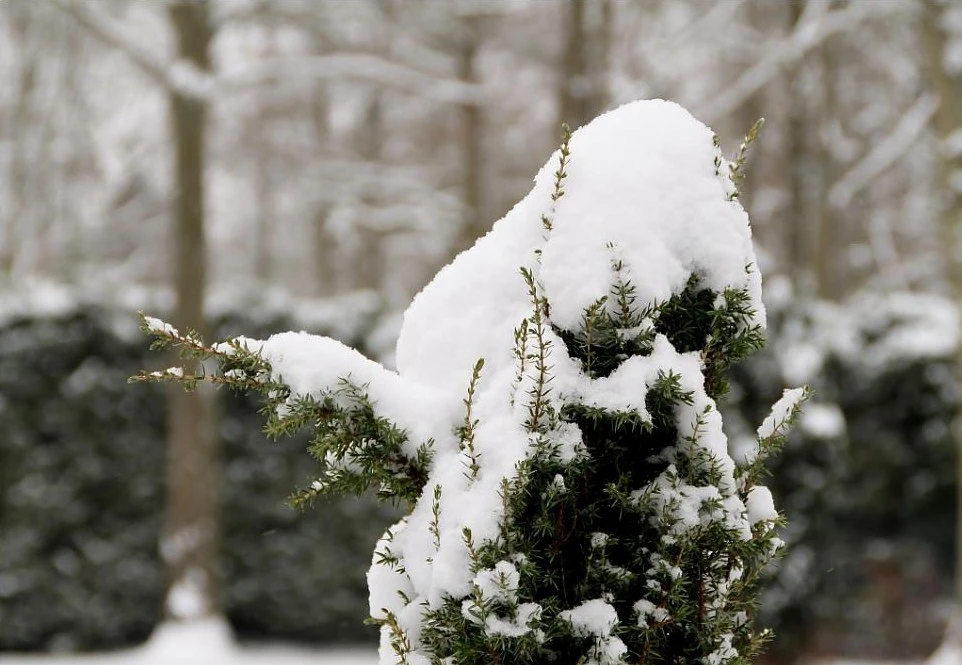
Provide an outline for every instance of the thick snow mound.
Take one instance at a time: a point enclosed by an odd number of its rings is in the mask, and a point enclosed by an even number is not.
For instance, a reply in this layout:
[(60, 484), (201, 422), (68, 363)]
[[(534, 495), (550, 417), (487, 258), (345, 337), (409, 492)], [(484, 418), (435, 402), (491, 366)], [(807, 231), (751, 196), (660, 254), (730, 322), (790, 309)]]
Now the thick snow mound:
[[(517, 269), (533, 264), (536, 250), (541, 250), (540, 280), (551, 306), (551, 322), (569, 330), (576, 328), (584, 309), (609, 292), (614, 278), (612, 263), (617, 257), (624, 262), (626, 276), (638, 289), (638, 305), (663, 301), (683, 289), (690, 274), (697, 274), (710, 289), (748, 288), (753, 297), (759, 323), (764, 323), (760, 277), (755, 265), (748, 216), (738, 202), (727, 200), (734, 187), (727, 176), (728, 166), (714, 142), (713, 132), (679, 105), (659, 99), (632, 102), (598, 117), (573, 135), (564, 193), (553, 212), (551, 197), (560, 156), (557, 151), (539, 172), (533, 190), (492, 228), (491, 232), (445, 267), (407, 309), (397, 348), (397, 366), (402, 375), (447, 389), (460, 389), (476, 358), (484, 357), (490, 369), (512, 363), (512, 330), (532, 307)], [(554, 230), (546, 235), (541, 216), (549, 215)]]

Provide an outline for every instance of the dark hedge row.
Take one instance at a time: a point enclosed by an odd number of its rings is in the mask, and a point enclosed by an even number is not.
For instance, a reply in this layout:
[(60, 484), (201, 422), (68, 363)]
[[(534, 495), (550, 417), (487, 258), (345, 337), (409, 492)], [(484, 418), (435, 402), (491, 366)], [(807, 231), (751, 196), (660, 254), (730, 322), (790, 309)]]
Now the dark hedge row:
[(776, 640), (769, 651), (779, 663), (802, 651), (849, 654), (882, 659), (911, 658), (932, 652), (942, 634), (940, 605), (950, 598), (955, 533), (955, 449), (950, 427), (960, 398), (953, 367), (956, 309), (942, 299), (925, 296), (862, 299), (849, 304), (804, 303), (772, 315), (769, 349), (735, 370), (731, 410), (737, 413), (735, 436), (761, 421), (766, 405), (785, 385), (805, 380), (815, 391), (782, 454), (776, 456), (771, 467), (777, 506), (789, 517), (785, 538), (791, 545), (763, 601), (766, 621), (776, 629)]
[[(844, 416), (838, 431), (803, 420), (774, 467), (773, 488), (791, 524), (785, 537), (792, 545), (766, 599), (767, 622), (776, 624), (778, 636), (772, 652), (781, 658), (811, 648), (873, 652), (890, 657), (924, 651), (937, 636), (931, 603), (949, 592), (954, 520), (954, 455), (949, 426), (958, 396), (951, 369), (951, 347), (908, 348), (911, 334), (954, 335), (944, 321), (916, 303), (912, 308), (877, 306), (862, 314), (819, 304), (774, 314), (769, 348), (735, 370), (726, 419), (733, 442), (752, 431), (785, 385), (796, 381), (798, 354), (818, 356), (809, 379), (817, 392), (809, 411), (828, 408)], [(156, 547), (163, 497), (164, 401), (156, 386), (126, 384), (127, 376), (163, 361), (148, 351), (132, 317), (88, 308), (56, 318), (18, 318), (0, 323), (0, 650), (111, 648), (144, 640), (161, 615), (162, 576)], [(373, 631), (360, 623), (367, 612), (364, 576), (375, 539), (394, 518), (390, 508), (350, 498), (298, 513), (284, 503), (291, 489), (312, 477), (313, 464), (299, 439), (269, 443), (261, 433), (257, 405), (245, 397), (221, 395), (220, 428), (225, 453), (223, 560), (227, 614), (241, 638), (347, 642), (373, 640)], [(241, 332), (256, 335), (302, 326), (282, 316), (267, 322), (234, 315), (217, 321), (219, 335)], [(345, 341), (361, 348), (375, 319), (361, 316)]]
[[(0, 650), (85, 649), (110, 648), (143, 641), (161, 616), (163, 579), (157, 548), (163, 497), (165, 423), (163, 393), (155, 386), (127, 384), (127, 377), (158, 362), (157, 354), (150, 354), (132, 316), (123, 319), (94, 308), (53, 319), (15, 319), (0, 327)], [(264, 438), (256, 404), (247, 398), (223, 394), (220, 404), (220, 431), (224, 444), (223, 517), (225, 600), (228, 616), (240, 637), (348, 642), (374, 640), (374, 632), (360, 623), (367, 614), (365, 573), (374, 543), (394, 516), (389, 508), (353, 498), (320, 505), (304, 514), (289, 508), (284, 501), (293, 488), (311, 478), (313, 463), (297, 438), (274, 443)], [(291, 320), (252, 321), (226, 316), (217, 322), (221, 333), (242, 329), (259, 334), (296, 327)], [(364, 346), (361, 332), (347, 342)]]

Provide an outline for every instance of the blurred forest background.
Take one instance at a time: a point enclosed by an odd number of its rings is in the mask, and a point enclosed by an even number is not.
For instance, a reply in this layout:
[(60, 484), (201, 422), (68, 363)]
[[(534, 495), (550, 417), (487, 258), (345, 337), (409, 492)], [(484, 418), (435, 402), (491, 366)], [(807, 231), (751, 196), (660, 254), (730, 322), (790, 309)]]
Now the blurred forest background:
[(254, 402), (233, 395), (168, 396), (153, 386), (127, 386), (126, 377), (157, 363), (137, 329), (137, 309), (213, 334), (265, 335), (289, 327), (329, 334), (389, 363), (402, 309), (437, 269), (481, 235), (522, 196), (559, 138), (561, 122), (577, 127), (605, 109), (639, 97), (673, 98), (715, 129), (730, 155), (758, 116), (768, 121), (752, 153), (743, 201), (753, 220), (771, 320), (768, 349), (738, 369), (726, 408), (731, 446), (744, 445), (784, 386), (810, 383), (816, 394), (773, 472), (790, 549), (764, 600), (761, 619), (777, 629), (768, 657), (773, 664), (826, 655), (912, 657), (932, 652), (953, 609), (958, 320), (962, 272), (962, 2), (924, 0), (0, 0), (0, 651), (111, 649), (142, 642), (160, 620), (226, 614), (240, 639), (371, 643), (364, 576), (373, 542), (393, 517), (392, 507), (348, 498), (301, 515), (283, 503), (295, 486), (311, 481), (312, 464), (298, 439), (266, 444)]

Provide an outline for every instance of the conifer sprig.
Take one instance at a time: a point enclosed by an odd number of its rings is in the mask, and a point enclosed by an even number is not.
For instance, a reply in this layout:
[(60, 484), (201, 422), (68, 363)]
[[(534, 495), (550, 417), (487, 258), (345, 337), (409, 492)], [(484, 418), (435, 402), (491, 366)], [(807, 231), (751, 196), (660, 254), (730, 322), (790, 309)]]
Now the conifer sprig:
[(432, 519), (429, 525), (429, 529), (434, 539), (434, 543), (435, 551), (440, 550), (441, 542), (440, 521), (441, 517), (441, 502), (443, 491), (441, 484), (436, 484), (434, 488), (432, 500)]
[(480, 470), (480, 454), (475, 450), (474, 443), (475, 432), (478, 422), (473, 416), (473, 409), (476, 390), (484, 364), (484, 358), (479, 358), (474, 365), (466, 397), (463, 401), (466, 413), (464, 421), (458, 432), (462, 452), (467, 458), (465, 464), (468, 469), (468, 477), (472, 480), (476, 478)]
[(514, 405), (515, 399), (515, 393), (522, 382), (525, 374), (528, 351), (527, 347), (528, 343), (529, 326), (529, 322), (528, 318), (524, 318), (514, 330), (514, 351), (516, 367), (516, 372), (514, 381), (512, 387), (511, 404)]
[(398, 658), (398, 665), (410, 665), (409, 657), (412, 651), (412, 647), (409, 638), (405, 632), (401, 627), (395, 614), (385, 609), (381, 609), (386, 618), (380, 622), (389, 628), (390, 636), (390, 644)]
[(786, 439), (801, 414), (804, 403), (811, 399), (813, 392), (809, 387), (805, 386), (801, 395), (784, 416), (774, 423), (771, 434), (757, 439), (756, 444), (757, 448), (747, 461), (736, 469), (736, 477), (741, 491), (746, 492), (748, 488), (765, 480), (771, 474), (766, 464), (771, 458), (779, 453), (785, 445)]
[(562, 140), (559, 150), (559, 164), (554, 174), (553, 191), (552, 189), (550, 212), (542, 214), (541, 220), (543, 227), (546, 232), (550, 232), (553, 227), (553, 218), (558, 201), (565, 195), (564, 182), (567, 176), (567, 168), (570, 156), (570, 141), (572, 133), (570, 127), (566, 124), (562, 124)]
[[(344, 376), (338, 387), (319, 395), (293, 395), (281, 376), (275, 377), (269, 362), (261, 356), (251, 340), (236, 338), (209, 345), (194, 331), (182, 333), (167, 323), (141, 314), (142, 329), (153, 338), (152, 348), (173, 350), (183, 363), (198, 368), (194, 373), (177, 366), (160, 371), (145, 371), (131, 378), (131, 382), (158, 382), (175, 383), (189, 390), (204, 382), (243, 392), (257, 392), (264, 398), (265, 433), (273, 439), (291, 435), (302, 429), (312, 432), (307, 451), (320, 462), (319, 475), (307, 486), (295, 492), (288, 500), (296, 507), (308, 506), (321, 496), (344, 493), (361, 493), (373, 486), (382, 500), (413, 504), (420, 495), (425, 483), (432, 456), (433, 441), (419, 445), (413, 454), (407, 453), (408, 435), (385, 418), (378, 416), (364, 386), (359, 386)], [(213, 364), (214, 370), (206, 371), (206, 363)]]
[(549, 362), (553, 344), (548, 337), (548, 300), (543, 296), (532, 271), (528, 268), (522, 266), (521, 273), (527, 286), (532, 308), (528, 333), (532, 341), (533, 350), (525, 358), (533, 364), (532, 385), (528, 392), (528, 416), (524, 427), (531, 433), (544, 433), (556, 425), (556, 414), (549, 401), (551, 374), (552, 367)]
[[(266, 361), (249, 348), (244, 338), (233, 338), (219, 344), (207, 345), (196, 331), (189, 330), (184, 333), (167, 323), (139, 312), (141, 330), (152, 339), (151, 350), (170, 350), (176, 353), (183, 365), (156, 371), (144, 371), (130, 378), (129, 382), (159, 382), (176, 383), (188, 390), (194, 390), (199, 383), (206, 382), (243, 391), (266, 387), (277, 388), (281, 385), (269, 382), (270, 366)], [(215, 361), (223, 371), (208, 372), (205, 367), (205, 361)], [(197, 368), (191, 372), (188, 367)]]
[(731, 181), (734, 187), (732, 192), (729, 196), (729, 200), (736, 200), (740, 195), (739, 186), (746, 176), (744, 169), (746, 163), (749, 150), (758, 137), (765, 123), (765, 118), (759, 118), (752, 125), (739, 147), (733, 160), (729, 165), (729, 173)]

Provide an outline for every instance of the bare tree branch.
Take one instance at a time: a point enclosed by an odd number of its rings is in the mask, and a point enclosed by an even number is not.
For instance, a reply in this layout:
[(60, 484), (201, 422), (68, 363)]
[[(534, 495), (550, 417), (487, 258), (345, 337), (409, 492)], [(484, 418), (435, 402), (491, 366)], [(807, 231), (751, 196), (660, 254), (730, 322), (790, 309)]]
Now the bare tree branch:
[(778, 40), (769, 50), (758, 58), (757, 63), (724, 88), (714, 99), (703, 101), (696, 106), (703, 108), (709, 122), (716, 121), (735, 111), (755, 93), (773, 79), (786, 67), (798, 61), (832, 35), (853, 29), (869, 19), (907, 10), (908, 4), (896, 2), (859, 2), (850, 4), (846, 9), (824, 12), (825, 3), (809, 3), (797, 26), (787, 38)]
[(215, 95), (267, 84), (307, 78), (316, 80), (345, 79), (361, 80), (407, 91), (445, 103), (481, 104), (481, 87), (452, 79), (442, 78), (373, 54), (359, 53), (322, 55), (308, 58), (280, 58), (245, 64), (244, 68), (212, 76), (197, 70), (185, 61), (168, 62), (143, 47), (105, 16), (89, 4), (68, 0), (52, 0), (55, 7), (71, 16), (100, 41), (123, 52), (150, 79), (167, 90), (196, 99), (209, 99)]
[(121, 51), (145, 74), (156, 83), (168, 89), (175, 87), (166, 62), (155, 54), (144, 48), (121, 29), (109, 18), (101, 14), (99, 10), (93, 9), (90, 3), (82, 3), (71, 0), (53, 0), (53, 5), (73, 18), (91, 34), (102, 42)]
[(890, 135), (878, 143), (831, 187), (828, 194), (829, 203), (838, 210), (847, 206), (858, 192), (895, 163), (908, 149), (926, 127), (938, 108), (939, 103), (937, 95), (927, 91), (908, 109)]
[(243, 69), (222, 72), (215, 82), (216, 87), (224, 92), (272, 83), (282, 83), (289, 80), (302, 81), (306, 78), (317, 80), (339, 79), (356, 79), (380, 84), (390, 88), (401, 89), (444, 102), (464, 104), (476, 104), (481, 102), (481, 86), (467, 83), (454, 79), (441, 79), (403, 64), (396, 63), (377, 55), (365, 53), (342, 53), (296, 58), (284, 57), (259, 61), (255, 63), (245, 63)]

